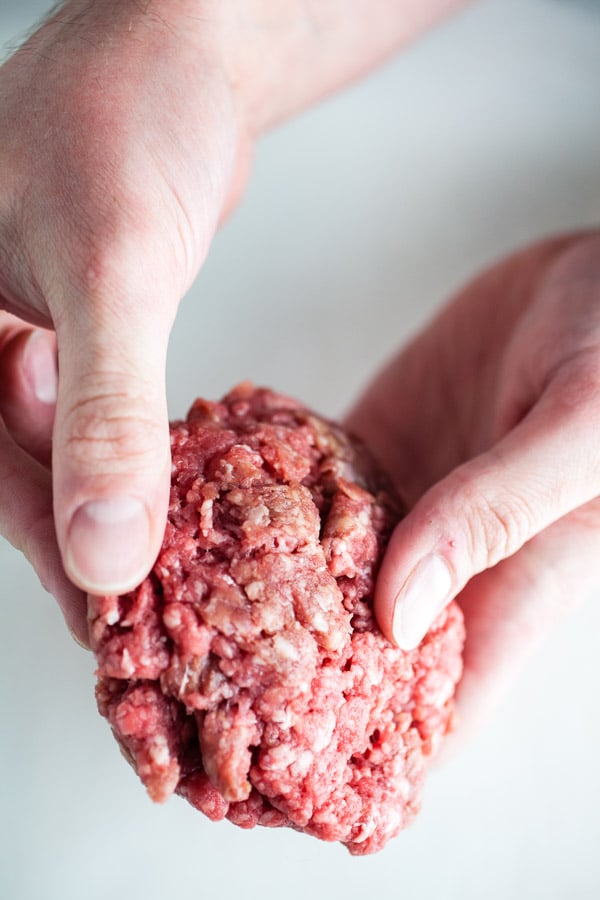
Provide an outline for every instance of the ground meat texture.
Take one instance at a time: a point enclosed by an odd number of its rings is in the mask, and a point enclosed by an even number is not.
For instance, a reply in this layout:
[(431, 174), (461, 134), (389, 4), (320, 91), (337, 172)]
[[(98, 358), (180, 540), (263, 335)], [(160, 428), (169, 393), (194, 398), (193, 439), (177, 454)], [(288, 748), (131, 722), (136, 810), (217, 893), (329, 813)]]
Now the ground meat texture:
[(343, 842), (354, 855), (375, 852), (412, 820), (419, 806), (426, 761), (451, 725), (453, 692), (461, 673), (462, 616), (454, 603), (441, 614), (419, 647), (410, 653), (394, 648), (377, 629), (372, 610), (374, 580), (386, 541), (401, 513), (400, 504), (360, 443), (298, 403), (268, 390), (241, 384), (219, 403), (197, 400), (185, 420), (171, 426), (172, 481), (168, 519), (162, 548), (150, 576), (135, 590), (121, 597), (89, 598), (90, 635), (98, 663), (97, 703), (154, 801), (164, 801), (175, 791), (213, 820), (226, 817), (239, 826), (290, 826), (325, 840)]

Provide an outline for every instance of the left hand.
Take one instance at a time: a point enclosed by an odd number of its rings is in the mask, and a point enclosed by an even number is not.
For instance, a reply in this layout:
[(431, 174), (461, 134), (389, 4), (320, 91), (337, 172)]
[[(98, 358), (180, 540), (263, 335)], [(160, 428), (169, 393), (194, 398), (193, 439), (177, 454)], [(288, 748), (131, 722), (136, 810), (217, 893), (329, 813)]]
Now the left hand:
[(543, 242), (502, 262), (472, 283), (382, 372), (349, 416), (348, 425), (366, 442), (389, 470), (411, 510), (394, 532), (378, 578), (375, 602), (378, 621), (385, 634), (406, 650), (416, 646), (443, 607), (457, 595), (466, 617), (465, 671), (458, 698), (464, 731), (493, 707), (552, 624), (599, 583), (600, 512), (600, 235), (581, 234)]
[(230, 70), (238, 42), (236, 4), (194, 0), (194, 4), (67, 0), (0, 69), (0, 494), (0, 532), (25, 554), (60, 605), (73, 635), (86, 641), (85, 593), (118, 594), (133, 588), (150, 570), (162, 541), (169, 493), (170, 454), (165, 385), (165, 360), (170, 329), (180, 301), (206, 257), (215, 229), (240, 197), (249, 167), (252, 141), (245, 95)]

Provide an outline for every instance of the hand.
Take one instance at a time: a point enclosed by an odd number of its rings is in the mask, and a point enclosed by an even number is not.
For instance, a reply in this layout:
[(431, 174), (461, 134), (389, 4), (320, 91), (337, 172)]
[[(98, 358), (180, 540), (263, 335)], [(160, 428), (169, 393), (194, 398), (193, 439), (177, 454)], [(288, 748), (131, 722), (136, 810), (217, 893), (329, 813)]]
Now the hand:
[(410, 512), (395, 530), (379, 575), (375, 599), (378, 622), (388, 636), (407, 650), (417, 644), (440, 610), (457, 595), (466, 617), (465, 671), (458, 698), (463, 733), (493, 707), (551, 626), (599, 584), (598, 557), (600, 545), (600, 485), (600, 236), (587, 234), (548, 241), (504, 261), (471, 284), (383, 371), (349, 417), (349, 426), (364, 438), (389, 470), (409, 504)]
[(0, 69), (0, 113), (2, 125), (0, 160), (0, 325), (0, 532), (26, 553), (46, 587), (58, 598), (73, 633), (86, 641), (84, 591), (113, 594), (133, 587), (150, 569), (162, 540), (168, 497), (170, 463), (164, 370), (168, 334), (179, 302), (204, 259), (217, 223), (239, 196), (249, 163), (250, 142), (227, 69), (221, 28), (212, 3), (193, 2), (194, 16), (166, 20), (134, 0), (101, 3), (76, 0), (65, 5)]
[[(127, 591), (149, 571), (160, 543), (165, 521), (169, 475), (169, 451), (163, 375), (168, 332), (180, 299), (205, 258), (215, 227), (240, 196), (249, 167), (253, 136), (367, 70), (466, 0), (428, 0), (418, 6), (386, 0), (377, 16), (365, 16), (367, 0), (334, 0), (310, 5), (301, 0), (222, 0), (70, 0), (0, 69), (0, 306), (14, 315), (0, 314), (0, 532), (25, 552), (49, 590), (57, 596), (73, 632), (86, 640), (83, 591), (102, 593)], [(54, 337), (49, 332), (33, 336), (29, 324), (55, 330), (61, 376), (57, 385)], [(49, 468), (51, 435), (54, 525)]]

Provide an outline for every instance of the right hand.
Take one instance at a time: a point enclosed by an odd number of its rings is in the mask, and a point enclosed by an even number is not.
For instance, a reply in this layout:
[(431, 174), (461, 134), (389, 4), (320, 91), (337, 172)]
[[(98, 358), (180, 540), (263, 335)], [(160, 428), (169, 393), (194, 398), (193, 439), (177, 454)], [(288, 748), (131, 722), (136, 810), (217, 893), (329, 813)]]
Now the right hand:
[[(29, 558), (45, 586), (58, 598), (70, 629), (85, 642), (85, 593), (119, 593), (134, 587), (151, 569), (162, 539), (168, 499), (170, 462), (164, 375), (167, 341), (177, 306), (205, 258), (216, 226), (241, 193), (249, 163), (251, 144), (227, 70), (217, 4), (194, 0), (192, 15), (170, 21), (133, 0), (101, 3), (71, 0), (45, 24), (0, 68), (0, 309), (0, 531)], [(47, 329), (32, 339), (32, 325)], [(56, 346), (60, 373), (56, 385)]]
[(463, 610), (466, 628), (463, 677), (458, 688), (459, 722), (455, 743), (460, 742), (489, 715), (551, 628), (579, 603), (599, 592), (600, 578), (597, 562), (600, 545), (600, 468), (596, 444), (600, 420), (600, 234), (582, 232), (543, 241), (506, 258), (469, 284), (389, 363), (360, 400), (348, 422), (385, 464), (410, 509), (393, 533), (379, 573), (375, 593), (375, 611), (382, 631), (406, 651), (415, 647), (444, 607), (455, 597)]

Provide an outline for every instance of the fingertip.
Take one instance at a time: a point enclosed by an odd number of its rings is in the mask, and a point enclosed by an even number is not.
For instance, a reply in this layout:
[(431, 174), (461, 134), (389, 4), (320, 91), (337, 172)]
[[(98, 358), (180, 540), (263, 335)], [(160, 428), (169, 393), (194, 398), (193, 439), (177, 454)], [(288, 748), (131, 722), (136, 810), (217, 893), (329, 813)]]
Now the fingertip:
[(57, 398), (58, 375), (56, 338), (54, 332), (45, 329), (25, 327), (14, 328), (2, 343), (0, 349), (0, 371), (2, 375), (2, 394), (4, 402), (27, 403), (37, 403), (54, 406)]
[(52, 406), (56, 404), (58, 389), (58, 374), (56, 340), (54, 333), (40, 329), (34, 329), (27, 337), (23, 350), (23, 370), (34, 397), (39, 403)]
[(49, 465), (57, 388), (56, 343), (54, 333), (45, 330), (22, 327), (13, 329), (11, 334), (2, 344), (0, 351), (0, 413), (8, 430), (16, 443), (44, 465)]
[[(374, 610), (379, 627), (388, 639), (399, 648), (407, 652), (413, 650), (419, 645), (442, 611), (451, 601), (457, 592), (457, 582), (454, 561), (452, 557), (455, 547), (454, 542), (442, 541), (439, 526), (434, 524), (435, 518), (427, 510), (423, 516), (418, 510), (413, 510), (396, 527), (390, 539), (377, 580), (374, 597)], [(449, 556), (444, 550), (450, 549)]]

